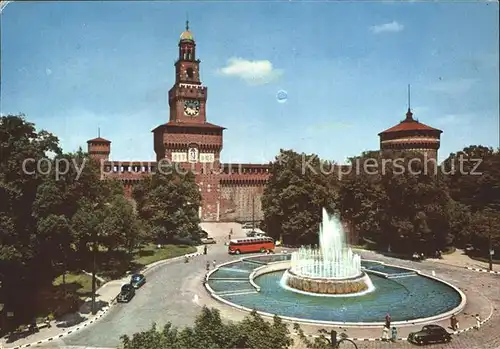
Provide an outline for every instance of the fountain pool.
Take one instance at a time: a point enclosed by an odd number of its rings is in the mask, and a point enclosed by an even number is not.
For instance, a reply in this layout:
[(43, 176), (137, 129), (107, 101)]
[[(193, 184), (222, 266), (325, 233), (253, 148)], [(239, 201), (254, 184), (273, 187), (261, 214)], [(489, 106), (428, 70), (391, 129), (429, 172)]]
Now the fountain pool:
[(288, 320), (307, 323), (318, 322), (325, 324), (359, 325), (382, 324), (386, 313), (390, 313), (394, 324), (399, 325), (407, 323), (424, 323), (446, 318), (463, 309), (465, 305), (465, 295), (457, 288), (433, 277), (422, 275), (418, 271), (375, 261), (363, 260), (345, 244), (343, 231), (339, 221), (323, 211), (323, 218), (319, 233), (320, 243), (319, 248), (303, 247), (289, 254), (250, 256), (221, 266), (208, 274), (205, 286), (214, 298), (224, 303), (249, 311), (254, 309), (266, 316), (278, 315)]
[(363, 295), (336, 297), (321, 296), (293, 291), (283, 285), (282, 279), (290, 264), (291, 254), (282, 255), (250, 256), (218, 269), (209, 276), (206, 286), (214, 298), (229, 305), (242, 307), (249, 311), (254, 309), (264, 315), (278, 315), (286, 319), (301, 322), (316, 322), (336, 324), (373, 324), (382, 322), (387, 312), (391, 314), (393, 323), (419, 322), (423, 323), (425, 319), (445, 318), (462, 309), (465, 304), (465, 297), (457, 288), (429, 277), (421, 275), (414, 271), (373, 261), (361, 261), (362, 270), (369, 275), (374, 287), (372, 291)]

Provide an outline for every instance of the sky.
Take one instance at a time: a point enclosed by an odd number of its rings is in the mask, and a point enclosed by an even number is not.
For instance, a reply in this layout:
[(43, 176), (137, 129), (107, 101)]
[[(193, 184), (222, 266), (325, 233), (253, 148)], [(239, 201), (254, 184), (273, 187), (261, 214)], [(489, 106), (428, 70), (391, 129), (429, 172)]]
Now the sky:
[[(168, 91), (174, 83), (174, 65), (178, 52), (178, 43), (187, 15), (196, 41), (202, 81), (208, 88), (207, 121), (227, 128), (224, 132), (223, 162), (266, 163), (273, 160), (281, 148), (319, 154), (322, 158), (342, 163), (363, 151), (380, 149), (378, 133), (403, 120), (408, 107), (407, 86), (411, 84), (411, 106), (415, 119), (442, 130), (440, 160), (471, 144), (499, 147), (499, 4), (494, 1), (444, 2), (294, 1), (275, 2), (237, 1), (171, 2), (162, 1), (56, 2), (12, 2), (5, 7), (1, 15), (1, 68), (0, 113), (5, 114), (24, 113), (28, 120), (58, 136), (64, 151), (74, 151), (99, 134), (112, 142), (111, 160), (155, 160), (152, 129), (169, 120)], [(277, 99), (278, 91), (286, 91), (286, 100), (282, 104)]]

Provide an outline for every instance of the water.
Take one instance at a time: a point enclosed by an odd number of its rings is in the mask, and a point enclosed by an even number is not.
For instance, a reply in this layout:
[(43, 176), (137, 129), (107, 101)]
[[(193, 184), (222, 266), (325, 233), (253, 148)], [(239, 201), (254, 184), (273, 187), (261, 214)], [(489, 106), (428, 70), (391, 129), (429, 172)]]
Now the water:
[[(461, 301), (461, 295), (447, 285), (438, 281), (415, 274), (411, 277), (387, 278), (376, 275), (369, 275), (375, 287), (373, 291), (364, 295), (353, 297), (322, 297), (306, 295), (290, 291), (281, 287), (281, 280), (284, 274), (283, 270), (262, 275), (254, 280), (257, 285), (261, 287), (261, 291), (249, 293), (252, 288), (249, 282), (228, 280), (215, 280), (211, 279), (221, 276), (239, 278), (246, 276), (235, 270), (247, 268), (248, 262), (242, 262), (236, 261), (232, 267), (222, 271), (215, 272), (209, 279), (209, 284), (221, 298), (245, 307), (279, 315), (323, 321), (368, 322), (383, 322), (386, 312), (390, 313), (393, 321), (399, 321), (410, 320), (437, 315), (451, 310), (459, 305)], [(363, 267), (373, 268), (396, 276), (408, 271), (408, 269), (384, 265), (377, 262), (363, 261)], [(282, 260), (282, 256), (277, 255), (264, 257), (269, 262)], [(254, 268), (260, 268), (259, 264), (255, 263)]]
[(345, 234), (341, 223), (337, 217), (330, 215), (323, 208), (322, 217), (322, 222), (320, 226), (319, 237), (319, 248), (307, 247), (301, 247), (298, 251), (291, 253), (291, 264), (290, 271), (297, 275), (307, 277), (329, 279), (342, 279), (353, 278), (361, 275), (361, 257), (353, 252), (347, 245), (345, 241)]

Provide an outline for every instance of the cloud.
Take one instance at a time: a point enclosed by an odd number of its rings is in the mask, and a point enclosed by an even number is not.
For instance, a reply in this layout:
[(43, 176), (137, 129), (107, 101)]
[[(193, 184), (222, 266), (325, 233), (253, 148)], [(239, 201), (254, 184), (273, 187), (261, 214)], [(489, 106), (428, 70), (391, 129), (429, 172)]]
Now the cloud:
[(229, 59), (226, 66), (218, 70), (219, 73), (226, 76), (239, 78), (251, 85), (260, 85), (269, 83), (280, 77), (283, 73), (283, 71), (279, 69), (275, 69), (269, 60), (248, 60), (241, 58), (234, 57)]
[(473, 86), (477, 80), (475, 79), (467, 78), (448, 80), (442, 80), (440, 77), (440, 80), (428, 86), (428, 89), (434, 92), (452, 94), (462, 94), (468, 92)]
[(393, 21), (388, 23), (377, 25), (370, 27), (370, 30), (375, 34), (383, 33), (388, 32), (399, 32), (403, 30), (405, 26), (395, 21)]

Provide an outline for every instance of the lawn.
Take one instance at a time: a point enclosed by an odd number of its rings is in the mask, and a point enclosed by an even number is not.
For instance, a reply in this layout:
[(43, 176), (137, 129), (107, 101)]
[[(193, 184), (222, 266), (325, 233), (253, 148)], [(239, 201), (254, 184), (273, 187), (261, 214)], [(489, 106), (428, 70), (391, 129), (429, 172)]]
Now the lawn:
[[(487, 263), (489, 263), (489, 258), (482, 257), (476, 256), (468, 256), (471, 258), (475, 260)], [(492, 262), (492, 264), (496, 264), (496, 265), (500, 264), (500, 260), (498, 259), (493, 259)]]
[[(79, 298), (84, 299), (90, 296), (92, 291), (92, 277), (84, 273), (67, 273), (65, 277), (66, 286), (63, 285), (63, 279), (62, 275), (58, 276), (53, 282), (53, 286), (63, 289), (66, 287), (67, 293), (71, 293), (76, 294)], [(99, 280), (95, 280), (97, 281), (97, 287), (99, 287)]]
[(139, 251), (135, 252), (132, 262), (138, 266), (144, 266), (161, 260), (168, 259), (181, 256), (186, 254), (193, 253), (197, 251), (196, 247), (185, 245), (164, 245), (158, 249), (157, 246), (152, 245), (148, 245)]

